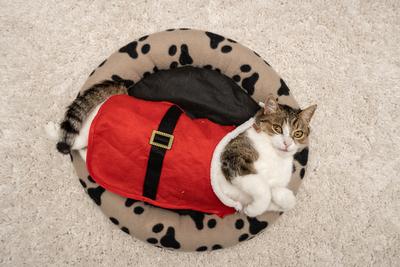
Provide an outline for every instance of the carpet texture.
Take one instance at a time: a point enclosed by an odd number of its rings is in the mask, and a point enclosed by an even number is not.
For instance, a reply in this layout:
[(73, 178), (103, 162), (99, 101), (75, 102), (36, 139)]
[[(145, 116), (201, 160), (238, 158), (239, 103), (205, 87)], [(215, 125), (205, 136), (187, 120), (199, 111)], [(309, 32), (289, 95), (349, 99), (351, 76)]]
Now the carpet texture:
[[(1, 0), (0, 5), (0, 21), (1, 25), (0, 52), (1, 101), (0, 106), (0, 238), (0, 266), (45, 266), (49, 265), (106, 266), (373, 266), (400, 266), (400, 155), (400, 1), (395, 1), (206, 1), (76, 1), (13, 1)], [(125, 235), (106, 218), (82, 190), (68, 158), (57, 153), (54, 144), (46, 138), (43, 128), (47, 122), (60, 120), (66, 107), (72, 100), (90, 72), (114, 51), (134, 38), (156, 31), (178, 27), (206, 29), (230, 37), (259, 52), (283, 77), (302, 107), (317, 102), (318, 108), (314, 119), (309, 170), (298, 195), (298, 204), (294, 210), (286, 213), (264, 233), (254, 239), (229, 249), (204, 253), (178, 253), (157, 249)]]

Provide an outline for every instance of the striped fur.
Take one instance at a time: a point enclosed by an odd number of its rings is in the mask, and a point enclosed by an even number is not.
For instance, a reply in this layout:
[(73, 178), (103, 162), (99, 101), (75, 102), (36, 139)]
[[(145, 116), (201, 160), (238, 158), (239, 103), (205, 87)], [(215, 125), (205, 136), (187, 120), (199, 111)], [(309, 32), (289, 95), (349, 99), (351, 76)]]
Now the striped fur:
[(64, 119), (60, 126), (61, 133), (59, 141), (57, 144), (57, 149), (60, 153), (69, 154), (72, 146), (76, 137), (80, 131), (83, 123), (91, 110), (111, 96), (119, 94), (128, 94), (128, 89), (124, 86), (123, 82), (116, 82), (107, 80), (93, 86), (77, 96), (71, 105), (69, 105), (65, 114)]

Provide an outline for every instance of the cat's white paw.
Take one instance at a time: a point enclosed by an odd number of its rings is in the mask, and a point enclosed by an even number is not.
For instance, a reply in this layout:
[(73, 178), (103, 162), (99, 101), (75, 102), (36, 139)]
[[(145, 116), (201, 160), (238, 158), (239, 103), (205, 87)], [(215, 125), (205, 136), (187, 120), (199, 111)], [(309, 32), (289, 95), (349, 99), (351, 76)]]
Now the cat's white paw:
[(244, 208), (244, 212), (247, 216), (251, 217), (255, 217), (260, 215), (264, 213), (266, 211), (266, 207), (265, 206), (252, 203)]
[(275, 190), (274, 188), (272, 195), (273, 201), (285, 211), (292, 209), (295, 205), (296, 203), (296, 199), (292, 191), (286, 188), (276, 188)]

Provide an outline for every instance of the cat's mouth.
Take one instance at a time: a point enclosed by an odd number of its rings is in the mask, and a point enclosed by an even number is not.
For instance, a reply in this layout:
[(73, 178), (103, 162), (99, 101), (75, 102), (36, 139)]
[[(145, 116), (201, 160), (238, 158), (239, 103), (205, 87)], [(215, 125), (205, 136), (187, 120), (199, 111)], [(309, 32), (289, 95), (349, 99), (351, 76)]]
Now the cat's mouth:
[(292, 155), (294, 151), (293, 149), (283, 148), (276, 148), (278, 151), (279, 152), (283, 155)]
[(283, 148), (276, 148), (280, 151), (284, 152), (288, 152), (290, 151), (286, 148), (282, 149)]

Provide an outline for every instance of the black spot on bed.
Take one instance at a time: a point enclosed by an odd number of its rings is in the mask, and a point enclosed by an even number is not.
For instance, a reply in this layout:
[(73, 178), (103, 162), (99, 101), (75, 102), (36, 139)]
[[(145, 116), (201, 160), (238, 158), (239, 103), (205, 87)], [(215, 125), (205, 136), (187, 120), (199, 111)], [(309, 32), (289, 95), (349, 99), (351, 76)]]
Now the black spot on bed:
[(190, 30), (190, 28), (179, 28), (179, 30)]
[(278, 90), (278, 96), (287, 95), (289, 95), (289, 91), (290, 91), (285, 82), (281, 79), (280, 80), (281, 85), (280, 88)]
[(257, 57), (261, 57), (257, 52), (253, 51), (253, 52)]
[(212, 246), (212, 250), (216, 250), (224, 248), (220, 245), (218, 244), (216, 244)]
[(223, 41), (225, 38), (223, 36), (213, 33), (209, 32), (205, 32), (205, 33), (210, 39), (210, 46), (212, 49), (216, 49), (218, 47), (219, 43)]
[(144, 73), (143, 74), (144, 79), (145, 78), (149, 76), (151, 73), (150, 72), (146, 72)]
[(169, 48), (168, 52), (170, 56), (174, 56), (176, 54), (177, 50), (177, 49), (176, 45), (171, 45)]
[(176, 29), (168, 29), (165, 31), (174, 31)]
[(247, 64), (245, 64), (241, 66), (240, 69), (242, 72), (247, 72), (251, 71), (251, 66)]
[(298, 161), (302, 166), (305, 166), (307, 164), (308, 160), (308, 153), (309, 151), (307, 147), (302, 150), (303, 151), (298, 152), (294, 155), (294, 159)]
[(296, 170), (296, 168), (294, 164), (293, 164), (292, 168), (292, 172), (293, 174)]
[(98, 68), (101, 67), (106, 63), (107, 59), (105, 60), (98, 65)]
[(170, 68), (172, 69), (177, 68), (178, 64), (178, 62), (174, 61), (170, 64)]
[(71, 162), (73, 162), (74, 158), (73, 160), (73, 157), (71, 153), (69, 154)]
[(114, 74), (114, 75), (111, 76), (111, 79), (116, 82), (120, 82), (123, 83), (126, 88), (128, 88), (134, 85), (135, 84), (134, 81), (121, 78), (120, 76)]
[(89, 77), (93, 75), (95, 72), (95, 70), (93, 70), (89, 75)]
[(81, 179), (79, 179), (79, 181), (83, 188), (86, 188), (87, 186), (85, 182)]
[(228, 53), (232, 51), (232, 47), (228, 45), (226, 45), (222, 47), (221, 50), (222, 53)]
[(120, 224), (119, 223), (119, 222), (116, 218), (112, 217), (109, 218), (112, 223), (116, 225)]
[(143, 36), (138, 39), (139, 41), (143, 41), (147, 39), (148, 37), (148, 35), (144, 35), (146, 36)]
[(231, 78), (236, 82), (240, 82), (241, 78), (239, 75), (235, 75)]
[(125, 206), (128, 207), (130, 207), (136, 202), (138, 201), (130, 198), (127, 198), (125, 202)]
[(88, 175), (87, 178), (91, 183), (96, 183), (90, 175)]
[(244, 221), (241, 219), (237, 219), (239, 220), (236, 220), (235, 224), (235, 228), (239, 230), (243, 228), (244, 226)]
[(164, 229), (164, 225), (161, 223), (157, 223), (159, 224), (154, 225), (152, 229), (152, 230), (154, 233), (158, 233), (162, 231)]
[(100, 186), (99, 186), (95, 188), (89, 188), (87, 191), (89, 195), (95, 203), (99, 206), (101, 205), (101, 197), (102, 195), (105, 191), (105, 189)]
[(270, 65), (265, 59), (264, 62), (266, 65), (270, 66)]
[(305, 175), (305, 170), (303, 167), (300, 172), (300, 178), (303, 179)]
[(158, 242), (159, 241), (155, 238), (148, 238), (146, 241), (151, 244), (157, 244)]
[(249, 95), (252, 95), (254, 92), (254, 87), (259, 78), (259, 74), (256, 72), (251, 75), (251, 76), (244, 79), (243, 79), (242, 83), (242, 87), (247, 91)]
[(194, 222), (198, 230), (202, 230), (204, 227), (204, 223), (205, 213), (199, 212), (200, 211), (186, 210), (170, 210), (172, 211), (179, 214), (179, 215), (183, 216), (187, 215), (191, 217), (191, 218)]
[(119, 50), (120, 53), (128, 53), (128, 54), (131, 58), (136, 59), (138, 56), (137, 50), (136, 52), (138, 42), (136, 41), (134, 41), (121, 48)]
[(168, 227), (166, 234), (160, 239), (160, 242), (162, 246), (169, 248), (179, 249), (180, 248), (180, 244), (175, 238), (175, 231), (173, 227)]
[(181, 45), (181, 54), (179, 58), (179, 63), (182, 65), (189, 65), (193, 63), (193, 59), (191, 57), (189, 53), (189, 49), (187, 45), (186, 44), (182, 44), (184, 45)]
[(245, 233), (246, 234), (243, 234), (239, 237), (238, 241), (241, 242), (242, 242), (248, 239), (249, 235)]
[(203, 68), (205, 69), (207, 69), (211, 70), (212, 69), (212, 65), (204, 65)]
[(143, 54), (147, 54), (150, 50), (151, 46), (148, 44), (144, 44), (141, 49), (141, 50)]
[(197, 248), (196, 251), (200, 252), (205, 251), (207, 250), (207, 246), (201, 246)]
[(143, 213), (144, 211), (143, 207), (139, 206), (135, 207), (133, 211), (134, 211), (134, 213), (139, 215)]
[(247, 217), (247, 219), (249, 223), (249, 232), (253, 235), (257, 234), (267, 227), (268, 226), (268, 222), (266, 221), (260, 221), (256, 218)]
[(228, 41), (232, 43), (236, 43), (238, 42), (232, 39), (228, 38), (227, 39)]
[(207, 223), (208, 227), (211, 229), (215, 227), (217, 223), (218, 222), (214, 219), (210, 219)]
[(279, 212), (279, 216), (280, 216), (285, 212), (280, 211), (282, 212)]
[(126, 227), (121, 227), (121, 230), (127, 234), (130, 234), (130, 232), (128, 228)]

